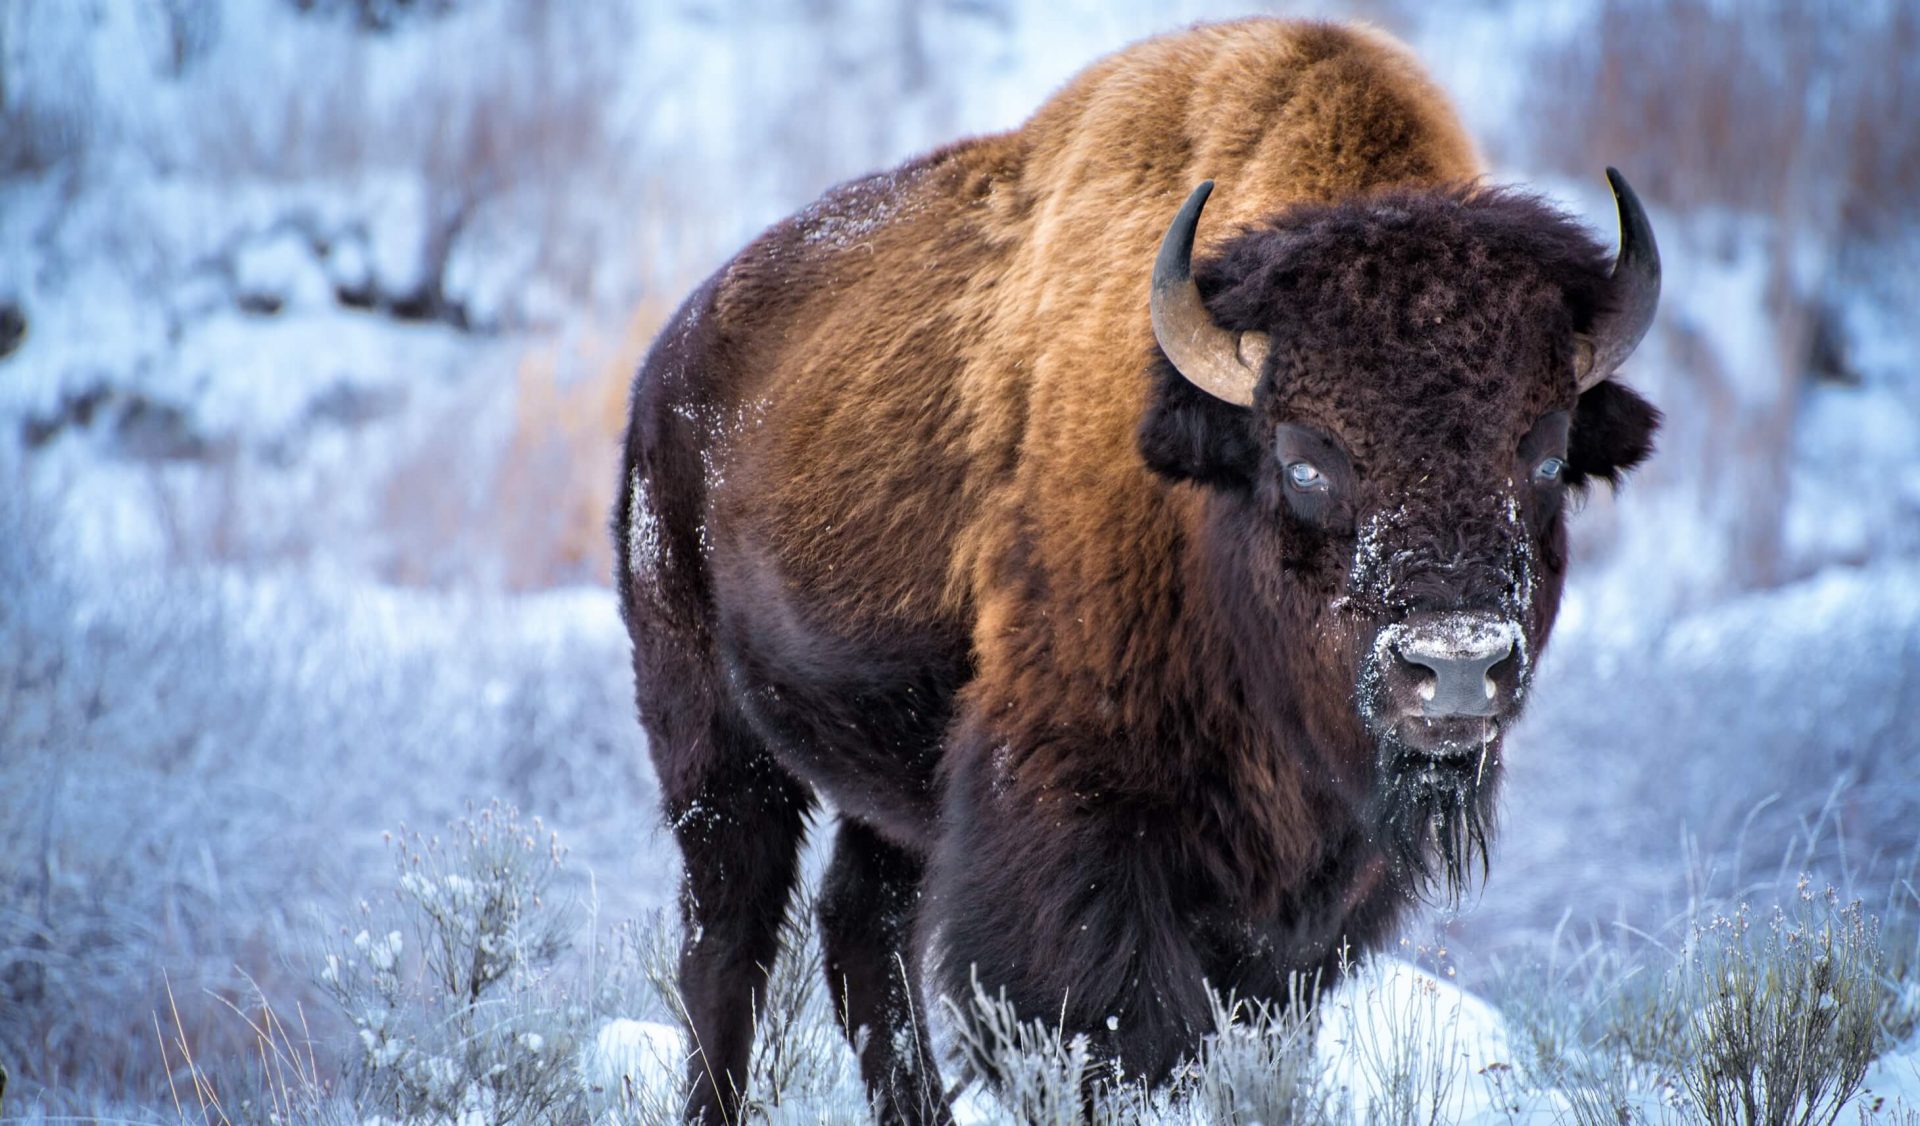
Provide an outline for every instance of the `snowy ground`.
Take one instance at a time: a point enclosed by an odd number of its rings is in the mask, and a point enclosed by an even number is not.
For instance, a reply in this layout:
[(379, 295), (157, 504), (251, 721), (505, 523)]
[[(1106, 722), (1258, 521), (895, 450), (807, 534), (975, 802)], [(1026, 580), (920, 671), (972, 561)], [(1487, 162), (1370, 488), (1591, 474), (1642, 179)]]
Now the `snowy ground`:
[[(574, 847), (570, 890), (619, 919), (668, 905), (675, 858), (656, 826), (621, 631), (606, 588), (605, 523), (624, 382), (652, 327), (690, 284), (756, 230), (832, 183), (961, 133), (1012, 125), (1080, 64), (1132, 38), (1241, 5), (853, 3), (774, 10), (733, 2), (548, 6), (493, 0), (408, 6), (248, 3), (0, 6), (0, 710), (0, 1055), (28, 1096), (93, 1086), (135, 1100), (158, 1097), (139, 1048), (95, 1075), (44, 1072), (83, 1053), (84, 1031), (141, 1042), (170, 980), (186, 992), (234, 985), (234, 966), (296, 992), (311, 973), (311, 941), (380, 883), (383, 829), (434, 826), (498, 796), (540, 815)], [(1577, 518), (1577, 574), (1529, 717), (1510, 742), (1511, 779), (1491, 884), (1459, 917), (1434, 920), (1469, 983), (1495, 997), (1501, 969), (1547, 956), (1565, 936), (1656, 929), (1703, 898), (1777, 892), (1781, 870), (1809, 866), (1879, 903), (1915, 858), (1920, 789), (1920, 352), (1920, 221), (1856, 239), (1826, 210), (1774, 212), (1742, 200), (1667, 204), (1627, 167), (1651, 202), (1669, 267), (1661, 323), (1628, 374), (1669, 416), (1660, 454), (1619, 497), (1597, 496)], [(1407, 36), (1451, 89), (1499, 166), (1609, 229), (1599, 150), (1567, 168), (1522, 121), (1542, 103), (1541, 62), (1604, 20), (1591, 0), (1516, 7), (1490, 1), (1447, 9), (1373, 2), (1359, 9)], [(1905, 34), (1895, 11), (1867, 5), (1834, 35)], [(1466, 1043), (1497, 1040), (1498, 1023), (1469, 997)], [(391, 30), (367, 31), (354, 10), (400, 10)], [(1895, 1084), (1912, 1054), (1879, 1065)]]
[[(1409, 1110), (1421, 1120), (1472, 1126), (1547, 1124), (1573, 1120), (1573, 1099), (1563, 1090), (1520, 1091), (1511, 1078), (1517, 1057), (1506, 1019), (1484, 1000), (1406, 962), (1388, 957), (1366, 968), (1325, 1001), (1311, 1053), (1320, 1083), (1360, 1121), (1405, 1121)], [(683, 1032), (659, 1022), (620, 1019), (605, 1023), (579, 1062), (591, 1081), (616, 1090), (626, 1081), (645, 1089), (672, 1088), (687, 1061)], [(1871, 1066), (1858, 1093), (1840, 1109), (1837, 1121), (1869, 1120), (1920, 1111), (1920, 1042), (1889, 1051)], [(954, 1108), (958, 1126), (978, 1126), (1017, 1121), (987, 1088), (976, 1084), (962, 1089)], [(1643, 1121), (1664, 1121), (1663, 1092), (1651, 1089), (1637, 1092), (1630, 1106)], [(1207, 1126), (1211, 1118), (1190, 1104), (1168, 1106), (1165, 1122)], [(1420, 1105), (1408, 1107), (1404, 1093), (1413, 1075), (1425, 1096)]]

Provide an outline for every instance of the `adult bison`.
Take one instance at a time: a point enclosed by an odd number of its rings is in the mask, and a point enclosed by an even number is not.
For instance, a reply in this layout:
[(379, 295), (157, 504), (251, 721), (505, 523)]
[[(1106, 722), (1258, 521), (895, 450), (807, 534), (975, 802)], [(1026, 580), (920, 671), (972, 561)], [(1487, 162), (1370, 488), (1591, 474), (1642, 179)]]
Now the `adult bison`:
[(922, 1017), (921, 968), (942, 994), (968, 997), (972, 980), (1093, 1043), (1129, 1074), (1161, 1079), (1208, 1028), (1207, 987), (1280, 999), (1293, 972), (1331, 971), (1341, 946), (1377, 947), (1422, 893), (1456, 894), (1483, 853), (1505, 726), (1520, 710), (1563, 587), (1568, 492), (1618, 476), (1649, 453), (1657, 412), (1610, 376), (1649, 326), (1659, 289), (1655, 242), (1632, 192), (1613, 174), (1623, 231), (1617, 260), (1583, 228), (1532, 196), (1479, 184), (1482, 166), (1449, 105), (1399, 44), (1366, 28), (1254, 19), (1160, 37), (1094, 64), (1016, 131), (962, 142), (841, 188), (759, 237), (689, 298), (656, 341), (635, 383), (614, 534), (643, 722), (685, 866), (682, 984), (696, 1042), (690, 1114), (731, 1118), (749, 1054), (753, 1007), (796, 879), (796, 854), (816, 799), (831, 803), (839, 828), (819, 908), (830, 987), (885, 1115), (914, 1122), (944, 1112)]

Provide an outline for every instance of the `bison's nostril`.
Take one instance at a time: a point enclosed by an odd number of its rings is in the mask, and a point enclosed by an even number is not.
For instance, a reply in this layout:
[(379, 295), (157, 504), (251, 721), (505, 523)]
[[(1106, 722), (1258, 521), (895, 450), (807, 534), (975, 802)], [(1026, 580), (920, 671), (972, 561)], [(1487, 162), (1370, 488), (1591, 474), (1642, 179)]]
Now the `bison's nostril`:
[(1488, 699), (1493, 699), (1497, 693), (1497, 688), (1495, 677), (1513, 659), (1513, 647), (1510, 645), (1505, 653), (1484, 672), (1484, 690)]

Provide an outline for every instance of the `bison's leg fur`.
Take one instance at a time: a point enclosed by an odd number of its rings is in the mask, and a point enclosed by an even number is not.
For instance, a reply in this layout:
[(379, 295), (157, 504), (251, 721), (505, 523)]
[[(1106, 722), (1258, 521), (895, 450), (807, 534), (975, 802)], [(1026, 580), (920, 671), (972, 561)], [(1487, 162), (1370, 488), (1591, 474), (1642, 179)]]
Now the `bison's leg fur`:
[(686, 862), (681, 906), (685, 932), (678, 975), (691, 1030), (687, 1119), (718, 1125), (735, 1123), (746, 1084), (754, 1027), (796, 879), (798, 854), (812, 800), (809, 792), (777, 767), (745, 725), (715, 721), (710, 738), (696, 745), (701, 768), (678, 773), (685, 791), (667, 795), (668, 816)]
[(859, 1052), (862, 1074), (870, 1094), (877, 1098), (882, 1122), (908, 1124), (948, 1121), (937, 1065), (929, 1041), (920, 986), (920, 969), (911, 935), (924, 867), (920, 860), (859, 822), (843, 819), (818, 907), (830, 1000), (843, 1027)]
[[(923, 926), (939, 928), (939, 986), (972, 1025), (972, 1040), (992, 1051), (996, 1042), (972, 1002), (976, 990), (1007, 1002), (1022, 1022), (1038, 1022), (1068, 1040), (1084, 1034), (1096, 1062), (1086, 1075), (1089, 1096), (1115, 1077), (1161, 1084), (1212, 1028), (1206, 930), (1199, 925), (1192, 880), (1181, 866), (1179, 844), (1164, 831), (1164, 810), (1109, 799), (1080, 808), (1068, 787), (1021, 794), (1004, 784), (992, 749), (1005, 741), (970, 733), (964, 722), (943, 805), (943, 834), (932, 860)], [(995, 1083), (994, 1058), (974, 1060)]]

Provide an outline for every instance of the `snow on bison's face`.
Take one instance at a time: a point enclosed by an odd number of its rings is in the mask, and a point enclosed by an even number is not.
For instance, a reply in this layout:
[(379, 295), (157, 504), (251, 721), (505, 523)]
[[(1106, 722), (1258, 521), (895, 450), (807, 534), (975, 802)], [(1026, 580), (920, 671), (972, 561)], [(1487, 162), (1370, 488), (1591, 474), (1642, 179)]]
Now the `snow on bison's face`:
[(1193, 232), (1210, 184), (1197, 189), (1171, 225), (1154, 268), (1153, 321), (1162, 356), (1140, 442), (1148, 463), (1163, 474), (1213, 487), (1228, 505), (1251, 596), (1279, 611), (1287, 629), (1273, 641), (1301, 697), (1327, 706), (1302, 710), (1319, 746), (1367, 746), (1368, 812), (1379, 840), (1414, 878), (1457, 895), (1484, 843), (1505, 728), (1519, 713), (1558, 605), (1566, 561), (1565, 496), (1596, 478), (1612, 481), (1649, 453), (1658, 412), (1609, 376), (1645, 333), (1657, 302), (1660, 269), (1652, 232), (1630, 188), (1611, 170), (1624, 232), (1617, 261), (1574, 221), (1528, 195), (1483, 188), (1387, 194), (1329, 206), (1301, 206), (1230, 240), (1218, 257), (1190, 269)]

